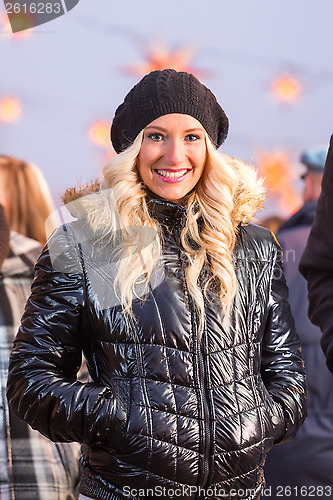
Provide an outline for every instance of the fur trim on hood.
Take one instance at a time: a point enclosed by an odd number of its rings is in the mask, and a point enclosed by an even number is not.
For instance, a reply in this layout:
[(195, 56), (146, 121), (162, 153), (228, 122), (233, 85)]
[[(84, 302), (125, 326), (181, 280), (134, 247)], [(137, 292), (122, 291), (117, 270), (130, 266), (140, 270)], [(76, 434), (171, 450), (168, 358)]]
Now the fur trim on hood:
[(65, 205), (72, 216), (76, 218), (86, 218), (85, 198), (90, 195), (98, 193), (101, 191), (101, 183), (98, 179), (89, 182), (85, 185), (80, 184), (77, 188), (73, 187), (68, 188), (62, 196), (62, 200)]
[(237, 159), (238, 169), (240, 173), (239, 178), (239, 183), (234, 196), (234, 207), (231, 213), (231, 215), (235, 225), (241, 224), (244, 225), (256, 221), (255, 217), (258, 211), (263, 208), (263, 203), (266, 197), (266, 191), (263, 185), (264, 179), (262, 178), (258, 178), (258, 174), (255, 168), (242, 162)]
[[(256, 221), (255, 216), (258, 211), (262, 208), (265, 197), (265, 190), (263, 186), (263, 179), (259, 179), (255, 168), (244, 163), (239, 160), (235, 160), (230, 158), (239, 172), (239, 182), (234, 195), (234, 207), (231, 214), (235, 227), (240, 224), (244, 225)], [(90, 203), (91, 198), (86, 199), (88, 195), (93, 195), (98, 193), (102, 190), (100, 180), (95, 180), (85, 185), (81, 185), (77, 188), (68, 188), (62, 197), (64, 203), (72, 216), (78, 218), (85, 218), (86, 214), (86, 203)]]

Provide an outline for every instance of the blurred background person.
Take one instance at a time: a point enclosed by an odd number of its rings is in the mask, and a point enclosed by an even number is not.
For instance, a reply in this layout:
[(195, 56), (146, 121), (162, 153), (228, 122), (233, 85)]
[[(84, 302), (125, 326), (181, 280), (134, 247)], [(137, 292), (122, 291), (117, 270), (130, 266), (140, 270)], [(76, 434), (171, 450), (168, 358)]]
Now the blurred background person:
[[(42, 244), (45, 240), (45, 219), (50, 216), (53, 204), (45, 179), (38, 168), (19, 160), (0, 156), (0, 201), (5, 207), (0, 206), (0, 393), (0, 500), (72, 500), (77, 497), (76, 489), (79, 481), (79, 446), (75, 443), (53, 443), (14, 415), (7, 405), (6, 384), (8, 373), (8, 359), (30, 289), (33, 276), (33, 266), (42, 249)], [(8, 214), (8, 224), (4, 214)]]
[[(295, 441), (273, 448), (267, 458), (265, 469), (267, 486), (272, 488), (271, 498), (286, 497), (293, 499), (300, 498), (302, 487), (304, 496), (321, 497), (319, 487), (323, 487), (322, 496), (333, 496), (333, 376), (326, 367), (325, 358), (320, 346), (321, 331), (308, 320), (308, 308), (307, 285), (305, 280), (298, 270), (299, 261), (307, 242), (311, 226), (315, 216), (317, 202), (321, 189), (321, 182), (327, 153), (327, 149), (320, 148), (307, 151), (302, 155), (300, 160), (305, 166), (303, 196), (304, 206), (282, 225), (277, 237), (283, 249), (285, 274), (290, 293), (289, 300), (296, 325), (296, 330), (300, 337), (306, 366), (308, 393), (308, 416)], [(292, 488), (287, 492), (286, 487)]]
[(333, 134), (330, 139), (330, 143), (324, 171), (321, 193), (318, 203), (315, 220), (312, 226), (306, 248), (301, 258), (300, 265), (300, 271), (306, 279), (308, 283), (309, 311), (309, 316), (312, 322), (321, 328), (322, 333), (321, 342), (321, 346), (325, 354), (327, 367), (333, 374), (333, 292), (333, 219), (332, 215), (333, 211)]
[(2, 205), (0, 205), (0, 269), (3, 262), (7, 256), (9, 251), (9, 227), (6, 219), (4, 210)]
[(273, 215), (259, 221), (259, 225), (268, 229), (275, 234), (277, 233), (285, 221), (286, 220), (278, 215)]
[(5, 210), (6, 216), (11, 230), (40, 242), (44, 245), (47, 238), (45, 227), (45, 221), (54, 212), (54, 204), (46, 181), (41, 171), (34, 165), (12, 157), (0, 155), (0, 200)]

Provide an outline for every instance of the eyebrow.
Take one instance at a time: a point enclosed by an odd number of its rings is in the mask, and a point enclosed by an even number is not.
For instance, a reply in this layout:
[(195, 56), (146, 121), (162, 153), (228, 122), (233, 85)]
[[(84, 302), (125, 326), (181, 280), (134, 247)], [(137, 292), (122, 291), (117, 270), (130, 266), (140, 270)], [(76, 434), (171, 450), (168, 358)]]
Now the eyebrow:
[[(149, 126), (145, 127), (145, 130), (150, 129), (158, 130), (162, 131), (166, 133), (168, 131), (164, 128), (159, 126)], [(203, 132), (203, 129), (198, 127), (197, 128), (193, 128), (185, 130), (185, 131), (183, 132), (188, 133), (196, 131), (200, 131)]]

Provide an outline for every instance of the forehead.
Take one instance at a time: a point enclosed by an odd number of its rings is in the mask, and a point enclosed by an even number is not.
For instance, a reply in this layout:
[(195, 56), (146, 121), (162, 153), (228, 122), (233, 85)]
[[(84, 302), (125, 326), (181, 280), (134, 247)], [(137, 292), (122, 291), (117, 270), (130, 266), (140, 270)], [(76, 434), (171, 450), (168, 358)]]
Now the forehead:
[(154, 127), (158, 128), (160, 127), (164, 129), (180, 129), (184, 131), (194, 129), (200, 130), (204, 130), (204, 129), (200, 122), (195, 118), (189, 115), (176, 113), (164, 115), (154, 120), (148, 124), (146, 128), (154, 128)]

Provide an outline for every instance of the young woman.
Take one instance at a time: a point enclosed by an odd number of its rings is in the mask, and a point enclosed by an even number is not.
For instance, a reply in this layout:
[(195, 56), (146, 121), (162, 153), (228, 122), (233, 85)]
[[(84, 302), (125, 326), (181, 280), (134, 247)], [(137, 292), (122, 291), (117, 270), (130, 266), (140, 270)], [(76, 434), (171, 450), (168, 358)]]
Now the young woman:
[[(251, 168), (216, 151), (228, 134), (228, 119), (212, 93), (191, 74), (167, 70), (147, 74), (129, 93), (116, 112), (111, 131), (112, 143), (118, 154), (105, 168), (101, 185), (66, 194), (66, 202), (77, 220), (55, 231), (38, 261), (33, 287), (11, 357), (7, 396), (18, 415), (54, 441), (78, 441), (82, 443), (82, 498), (107, 499), (174, 497), (183, 498), (257, 498), (264, 485), (262, 470), (266, 454), (274, 443), (292, 439), (305, 418), (305, 390), (303, 364), (287, 299), (287, 291), (281, 265), (280, 249), (270, 232), (249, 223), (263, 199), (263, 190)], [(92, 380), (84, 385), (76, 380), (83, 351)]]

